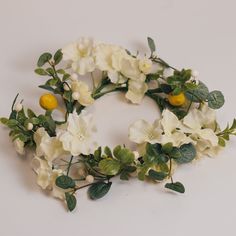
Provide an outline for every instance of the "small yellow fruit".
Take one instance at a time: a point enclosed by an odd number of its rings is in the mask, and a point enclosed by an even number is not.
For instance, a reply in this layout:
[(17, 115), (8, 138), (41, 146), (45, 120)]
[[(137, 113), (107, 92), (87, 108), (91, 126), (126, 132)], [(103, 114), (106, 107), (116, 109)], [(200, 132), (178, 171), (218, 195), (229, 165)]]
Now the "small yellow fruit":
[(185, 103), (186, 99), (185, 95), (183, 94), (185, 93), (181, 93), (177, 95), (175, 95), (169, 94), (168, 96), (168, 100), (171, 105), (176, 106), (181, 106)]
[(46, 93), (47, 94), (42, 95), (40, 98), (39, 103), (42, 108), (46, 110), (53, 110), (58, 107), (58, 103), (57, 99), (54, 95)]

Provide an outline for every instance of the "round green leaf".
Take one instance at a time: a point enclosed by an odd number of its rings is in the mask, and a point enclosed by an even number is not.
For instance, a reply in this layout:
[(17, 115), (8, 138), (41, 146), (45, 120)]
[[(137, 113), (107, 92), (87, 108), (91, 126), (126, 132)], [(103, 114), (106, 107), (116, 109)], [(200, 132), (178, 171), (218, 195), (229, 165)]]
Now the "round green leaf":
[(167, 188), (180, 193), (184, 193), (185, 191), (184, 185), (183, 184), (179, 182), (174, 182), (176, 183), (167, 183), (165, 186), (165, 188)]
[(194, 89), (192, 90), (188, 90), (185, 94), (188, 99), (189, 100), (193, 102), (201, 102), (206, 100), (209, 93), (209, 91), (206, 85), (200, 81), (198, 86)]
[(69, 210), (69, 211), (73, 211), (75, 209), (77, 202), (76, 197), (74, 195), (67, 193), (65, 193), (65, 195), (67, 206)]
[(88, 194), (91, 199), (94, 200), (99, 199), (106, 195), (110, 189), (110, 188), (112, 184), (112, 182), (107, 183), (103, 182), (98, 182), (94, 184), (88, 189)]
[(68, 176), (64, 175), (57, 177), (56, 181), (56, 185), (61, 188), (64, 189), (73, 188), (75, 187), (75, 183), (73, 179)]
[(107, 175), (116, 175), (120, 170), (121, 166), (119, 162), (120, 161), (114, 160), (116, 159), (106, 158), (108, 159), (103, 159), (103, 160), (99, 162), (99, 167), (102, 172), (103, 173)]
[(50, 53), (46, 52), (47, 53), (43, 53), (39, 58), (37, 64), (38, 67), (41, 67), (52, 58), (52, 55)]
[(152, 170), (149, 170), (148, 174), (149, 178), (153, 179), (154, 180), (160, 181), (166, 178), (168, 174), (163, 172), (158, 172), (154, 170), (150, 169)]
[(224, 96), (220, 91), (215, 90), (215, 91), (210, 92), (207, 97), (208, 102), (208, 106), (213, 109), (217, 109), (221, 108), (224, 104), (225, 101)]
[(181, 155), (180, 157), (175, 159), (176, 162), (180, 164), (182, 164), (190, 162), (196, 157), (196, 150), (193, 144), (189, 143), (190, 144), (185, 144), (180, 147), (179, 150)]

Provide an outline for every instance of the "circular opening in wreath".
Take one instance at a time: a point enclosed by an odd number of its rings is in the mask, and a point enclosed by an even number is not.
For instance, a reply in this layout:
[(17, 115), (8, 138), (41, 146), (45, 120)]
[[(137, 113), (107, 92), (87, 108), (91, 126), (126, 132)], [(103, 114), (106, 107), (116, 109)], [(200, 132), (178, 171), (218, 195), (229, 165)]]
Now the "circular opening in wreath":
[(95, 140), (99, 146), (105, 146), (114, 147), (117, 145), (125, 145), (128, 147), (132, 148), (134, 144), (130, 142), (128, 136), (129, 130), (129, 126), (133, 123), (138, 120), (143, 119), (149, 122), (152, 122), (160, 117), (161, 113), (158, 107), (152, 99), (145, 97), (141, 103), (142, 104), (136, 105), (128, 102), (123, 93), (119, 92), (113, 92), (115, 93), (108, 94), (98, 99), (93, 105), (86, 108), (86, 110), (92, 113), (94, 118), (95, 123), (97, 128), (97, 131), (94, 136)]

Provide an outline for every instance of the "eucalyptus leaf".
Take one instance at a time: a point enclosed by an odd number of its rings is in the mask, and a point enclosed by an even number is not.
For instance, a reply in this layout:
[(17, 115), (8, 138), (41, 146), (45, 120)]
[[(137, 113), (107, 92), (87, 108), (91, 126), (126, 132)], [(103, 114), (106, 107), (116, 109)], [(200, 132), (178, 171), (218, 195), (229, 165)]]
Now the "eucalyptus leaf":
[(200, 81), (198, 86), (194, 89), (192, 90), (188, 90), (185, 94), (188, 99), (189, 100), (193, 102), (199, 102), (206, 101), (207, 97), (209, 93), (209, 91), (207, 87), (204, 83)]
[(219, 91), (215, 90), (215, 91), (210, 92), (207, 97), (208, 105), (210, 108), (214, 109), (218, 109), (222, 107), (224, 105), (225, 101), (224, 96), (221, 91)]
[(180, 157), (175, 159), (176, 162), (180, 164), (182, 164), (190, 162), (196, 157), (196, 150), (193, 144), (189, 143), (190, 144), (183, 144), (179, 149), (179, 150), (181, 154), (181, 156)]

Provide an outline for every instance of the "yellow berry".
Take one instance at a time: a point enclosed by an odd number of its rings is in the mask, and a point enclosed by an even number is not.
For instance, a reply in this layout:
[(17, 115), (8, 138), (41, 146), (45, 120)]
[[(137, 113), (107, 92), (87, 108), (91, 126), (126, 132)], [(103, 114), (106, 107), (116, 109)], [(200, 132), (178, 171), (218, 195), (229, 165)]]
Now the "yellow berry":
[(54, 95), (46, 93), (47, 94), (42, 95), (40, 98), (39, 103), (42, 108), (46, 110), (55, 110), (53, 109), (57, 108), (58, 104), (57, 98)]
[(168, 100), (171, 105), (176, 106), (181, 106), (185, 103), (186, 99), (185, 95), (183, 94), (185, 93), (181, 93), (177, 95), (175, 95), (169, 94), (168, 96)]

